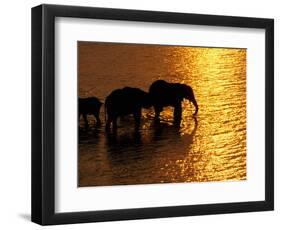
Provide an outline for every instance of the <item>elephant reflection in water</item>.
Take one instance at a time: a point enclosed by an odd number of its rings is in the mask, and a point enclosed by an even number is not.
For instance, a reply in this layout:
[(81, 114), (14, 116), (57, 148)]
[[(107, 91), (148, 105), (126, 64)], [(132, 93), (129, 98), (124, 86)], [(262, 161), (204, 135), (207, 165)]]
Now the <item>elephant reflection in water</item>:
[(124, 87), (125, 88), (113, 90), (110, 95), (106, 98), (105, 102), (105, 106), (106, 124), (106, 132), (110, 131), (112, 125), (113, 132), (117, 132), (117, 118), (122, 117), (126, 115), (132, 114), (134, 116), (135, 124), (135, 131), (138, 131), (140, 124), (142, 108), (148, 108), (152, 106), (152, 104), (148, 93), (138, 88)]
[(175, 107), (174, 108), (174, 123), (175, 125), (179, 125), (181, 121), (182, 115), (182, 106), (181, 104), (184, 98), (192, 102), (195, 107), (195, 110), (194, 115), (196, 115), (198, 111), (198, 105), (194, 95), (193, 89), (188, 85), (184, 84), (176, 83), (169, 83), (163, 80), (158, 80), (154, 82), (150, 86), (149, 90), (149, 94), (151, 98), (155, 112), (155, 121), (159, 123), (160, 119), (159, 116), (164, 107), (169, 106)]

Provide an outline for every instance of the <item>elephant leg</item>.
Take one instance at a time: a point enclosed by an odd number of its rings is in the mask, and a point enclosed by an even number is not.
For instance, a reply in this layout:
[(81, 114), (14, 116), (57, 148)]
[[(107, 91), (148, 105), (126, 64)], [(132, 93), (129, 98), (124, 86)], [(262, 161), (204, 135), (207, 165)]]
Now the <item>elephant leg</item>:
[(113, 127), (113, 132), (116, 133), (117, 131), (117, 117), (115, 117), (112, 119)]
[(106, 122), (106, 126), (104, 127), (106, 127), (106, 131), (109, 132), (110, 130), (111, 124), (112, 122), (112, 118), (110, 117), (109, 116)]
[(174, 107), (174, 124), (176, 125), (180, 125), (180, 124), (182, 117), (182, 108), (181, 103), (177, 103)]
[(154, 106), (155, 113), (155, 117), (154, 118), (155, 122), (159, 122), (160, 120), (160, 114), (163, 109), (162, 107)]
[(94, 113), (94, 115), (96, 119), (96, 125), (99, 126), (101, 125), (101, 121), (99, 117), (99, 114), (98, 113)]
[(141, 117), (141, 109), (137, 111), (133, 114), (135, 122), (135, 131), (137, 132), (139, 130)]
[(85, 127), (87, 130), (89, 126), (87, 118), (87, 114), (82, 114), (85, 124)]

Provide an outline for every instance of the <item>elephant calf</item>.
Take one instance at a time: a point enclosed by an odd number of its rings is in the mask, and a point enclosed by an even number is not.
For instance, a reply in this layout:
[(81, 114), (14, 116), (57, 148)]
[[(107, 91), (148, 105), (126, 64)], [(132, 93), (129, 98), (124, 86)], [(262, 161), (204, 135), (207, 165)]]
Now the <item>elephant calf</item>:
[(197, 114), (198, 110), (198, 105), (195, 98), (194, 93), (191, 87), (185, 84), (175, 83), (169, 83), (163, 80), (156, 80), (156, 81), (152, 83), (149, 89), (149, 93), (153, 103), (153, 105), (155, 112), (155, 121), (159, 121), (159, 118), (160, 114), (164, 107), (169, 106), (175, 107), (174, 108), (174, 123), (179, 125), (182, 117), (182, 108), (181, 103), (183, 99), (186, 99), (192, 102), (195, 107), (195, 111), (194, 115)]
[(100, 110), (102, 103), (98, 98), (94, 97), (90, 97), (88, 98), (79, 98), (79, 119), (81, 115), (82, 115), (85, 122), (85, 127), (88, 128), (89, 126), (87, 118), (87, 115), (94, 115), (94, 116), (96, 120), (96, 125), (100, 125), (101, 123), (101, 121), (99, 117)]
[(140, 125), (141, 113), (142, 108), (148, 108), (152, 106), (149, 95), (148, 93), (142, 90), (137, 88), (125, 87), (125, 88), (113, 90), (110, 95), (106, 97), (105, 104), (105, 112), (107, 116), (106, 121), (106, 130), (110, 132), (111, 124), (112, 124), (113, 131), (116, 132), (117, 130), (117, 118), (120, 117), (131, 114), (133, 114), (135, 122), (135, 130), (138, 131)]

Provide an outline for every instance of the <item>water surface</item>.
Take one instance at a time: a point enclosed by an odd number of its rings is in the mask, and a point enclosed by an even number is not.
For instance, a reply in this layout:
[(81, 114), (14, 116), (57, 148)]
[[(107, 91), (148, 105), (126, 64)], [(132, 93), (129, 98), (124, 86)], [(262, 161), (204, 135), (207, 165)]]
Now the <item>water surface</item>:
[[(195, 109), (187, 100), (183, 104), (183, 119), (179, 128), (173, 127), (173, 109), (167, 106), (161, 114), (161, 123), (156, 127), (153, 122), (154, 109), (143, 110), (143, 115), (139, 136), (134, 133), (134, 120), (129, 116), (118, 123), (118, 135), (114, 137), (105, 135), (104, 126), (97, 128), (93, 117), (89, 116), (90, 130), (85, 130), (83, 120), (80, 120), (79, 137), (78, 168), (78, 186), (118, 185), (178, 182), (202, 182), (209, 181), (242, 180), (246, 179), (246, 49), (211, 48), (149, 45), (103, 43), (87, 42), (78, 42), (78, 69), (79, 97), (97, 96), (102, 102), (112, 90), (126, 86), (137, 87), (147, 91), (151, 83), (157, 79), (188, 84), (193, 88), (199, 107), (199, 111), (196, 117), (191, 116)], [(100, 117), (104, 121), (104, 113), (102, 107)]]

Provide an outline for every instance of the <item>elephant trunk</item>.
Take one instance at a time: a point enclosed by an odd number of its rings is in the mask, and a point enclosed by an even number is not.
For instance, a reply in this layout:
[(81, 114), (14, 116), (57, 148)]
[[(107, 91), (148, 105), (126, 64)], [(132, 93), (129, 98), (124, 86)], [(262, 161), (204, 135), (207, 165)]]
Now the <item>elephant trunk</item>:
[(196, 115), (197, 114), (199, 109), (198, 106), (197, 101), (196, 101), (194, 93), (191, 87), (189, 86), (187, 86), (187, 92), (185, 98), (193, 103), (194, 107), (195, 107), (195, 111), (193, 115)]
[(199, 109), (198, 107), (197, 100), (196, 102), (195, 97), (192, 101), (192, 102), (195, 107), (195, 111), (193, 115), (196, 115), (197, 114)]

